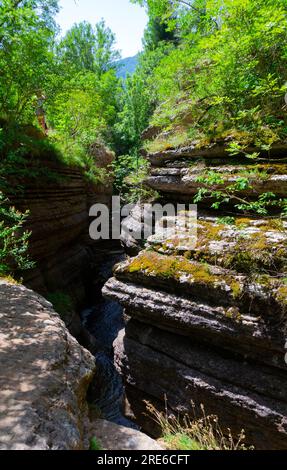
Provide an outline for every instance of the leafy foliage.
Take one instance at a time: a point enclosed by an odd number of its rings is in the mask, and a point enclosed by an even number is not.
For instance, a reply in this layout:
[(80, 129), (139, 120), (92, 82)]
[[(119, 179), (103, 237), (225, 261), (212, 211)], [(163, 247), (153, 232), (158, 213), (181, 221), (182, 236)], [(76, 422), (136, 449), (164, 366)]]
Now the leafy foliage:
[[(259, 151), (249, 150), (253, 148), (269, 152), (273, 144), (287, 139), (287, 121), (285, 97), (287, 88), (286, 82), (287, 36), (287, 3), (283, 0), (131, 0), (147, 8), (152, 27), (160, 24), (164, 35), (172, 34), (174, 39), (164, 46), (165, 52), (151, 69), (147, 84), (154, 109), (150, 124), (158, 130), (157, 135), (145, 143), (145, 150), (152, 153), (194, 144), (198, 149), (217, 142), (224, 143), (231, 159), (238, 155), (254, 161), (259, 157)], [(238, 178), (236, 182), (222, 189), (215, 186), (223, 186), (221, 175), (210, 174), (197, 181), (203, 184), (196, 198), (196, 203), (209, 198), (213, 208), (218, 209), (232, 200), (239, 211), (257, 213), (263, 216), (276, 207), (285, 211), (285, 201), (276, 199), (273, 193), (264, 193), (254, 201), (240, 198), (240, 193), (250, 186), (247, 178)], [(146, 56), (151, 57), (152, 40), (146, 43)], [(147, 39), (156, 37), (152, 28)]]
[(84, 22), (74, 25), (67, 33), (58, 46), (58, 52), (61, 59), (65, 64), (78, 71), (84, 70), (96, 73), (98, 77), (114, 67), (114, 62), (118, 60), (120, 56), (118, 51), (115, 50), (115, 37), (110, 28), (106, 27), (104, 20), (102, 20), (93, 28), (90, 23)]
[[(113, 34), (103, 21), (93, 27), (86, 23), (75, 25), (63, 39), (58, 39), (58, 28), (55, 22), (55, 15), (58, 10), (58, 0), (1, 0), (0, 5), (0, 174), (1, 191), (7, 195), (20, 190), (27, 179), (36, 178), (58, 177), (47, 168), (47, 161), (59, 161), (64, 164), (81, 166), (89, 180), (97, 183), (106, 181), (106, 171), (98, 165), (93, 151), (96, 141), (108, 145), (113, 145), (113, 129), (118, 109), (117, 99), (120, 86), (114, 63), (120, 56), (115, 49), (115, 39)], [(27, 269), (32, 266), (27, 256), (29, 234), (21, 230), (28, 214), (22, 214), (8, 204), (4, 195), (1, 198), (0, 244), (1, 254), (1, 274), (9, 274), (16, 270)]]
[(8, 276), (12, 274), (16, 271), (21, 271), (29, 269), (33, 267), (34, 263), (30, 261), (27, 253), (28, 249), (28, 240), (30, 236), (29, 232), (23, 230), (23, 226), (28, 215), (28, 211), (24, 214), (18, 211), (13, 207), (9, 206), (8, 201), (0, 191), (0, 276)]
[(131, 153), (138, 152), (141, 146), (141, 134), (148, 125), (151, 108), (148, 92), (150, 92), (146, 86), (146, 82), (144, 78), (141, 74), (136, 74), (132, 76), (128, 76), (125, 86), (120, 98), (120, 111), (117, 116), (117, 120), (115, 126), (115, 131), (117, 138), (117, 150), (121, 152), (127, 152)]
[(10, 121), (23, 122), (29, 122), (33, 119), (37, 92), (43, 89), (44, 83), (48, 89), (51, 84), (54, 67), (53, 55), (51, 50), (55, 29), (53, 16), (57, 8), (57, 2), (53, 0), (24, 0), (20, 1), (10, 0), (2, 0), (0, 7), (0, 115)]
[[(120, 56), (114, 47), (115, 39), (113, 34), (103, 21), (93, 27), (87, 23), (76, 25), (58, 42), (54, 16), (58, 8), (56, 0), (24, 0), (20, 1), (4, 0), (0, 6), (0, 120), (1, 176), (6, 177), (18, 171), (25, 175), (38, 160), (40, 170), (45, 168), (40, 164), (41, 160), (59, 160), (67, 164), (81, 166), (84, 170), (88, 178), (96, 182), (103, 182), (105, 175), (98, 167), (90, 148), (97, 140), (108, 145), (113, 143), (113, 128), (117, 111), (117, 95), (116, 91), (119, 86), (114, 61)], [(48, 129), (48, 139), (43, 134), (44, 122)], [(35, 130), (40, 127), (42, 132)]]
[(132, 203), (141, 202), (154, 199), (158, 196), (156, 193), (144, 185), (144, 180), (147, 176), (149, 167), (147, 161), (138, 155), (122, 155), (115, 161), (113, 166), (114, 178), (114, 184), (116, 192), (118, 193), (125, 202)]
[[(96, 141), (108, 146), (116, 152), (117, 157), (112, 169), (115, 176), (115, 188), (127, 201), (150, 196), (143, 183), (147, 171), (146, 162), (141, 156), (142, 132), (150, 125), (159, 131), (145, 146), (149, 152), (178, 147), (191, 143), (199, 147), (225, 140), (231, 158), (240, 155), (255, 161), (259, 153), (249, 150), (250, 146), (258, 147), (268, 152), (274, 143), (287, 137), (286, 105), (284, 99), (286, 91), (287, 27), (287, 5), (285, 0), (130, 0), (147, 8), (150, 18), (144, 37), (144, 51), (139, 56), (136, 72), (122, 80), (118, 75), (119, 54), (115, 47), (115, 36), (103, 20), (94, 26), (86, 22), (75, 25), (60, 39), (54, 17), (58, 9), (58, 0), (1, 0), (0, 5), (0, 173), (1, 191), (6, 192), (10, 179), (50, 174), (43, 162), (54, 160), (81, 167), (90, 181), (104, 183), (108, 172), (98, 166), (93, 149)], [(214, 208), (219, 208), (231, 200), (236, 200), (236, 209), (245, 212), (252, 211), (264, 215), (278, 204), (286, 215), (286, 199), (276, 200), (272, 193), (264, 193), (255, 201), (240, 199), (239, 193), (248, 188), (249, 180), (244, 175), (223, 189), (214, 188), (222, 183), (220, 175), (204, 174), (196, 201), (209, 198)], [(28, 238), (13, 238), (18, 231), (11, 228), (23, 225), (25, 215), (19, 213), (5, 204), (5, 222), (1, 222), (3, 246), (11, 243), (17, 245), (20, 251), (12, 251), (15, 265), (24, 266)], [(2, 256), (7, 266), (11, 264), (2, 248)]]
[(138, 65), (134, 74), (127, 77), (118, 95), (118, 104), (119, 110), (113, 131), (115, 153), (121, 156), (116, 161), (114, 167), (116, 180), (115, 185), (116, 190), (128, 201), (134, 202), (139, 199), (148, 199), (154, 197), (154, 194), (144, 186), (143, 181), (147, 173), (147, 164), (140, 154), (140, 150), (142, 146), (142, 133), (147, 127), (155, 109), (157, 98), (153, 86), (153, 75), (154, 71), (160, 62), (174, 47), (174, 34), (168, 30), (167, 24), (162, 24), (159, 18), (154, 18), (150, 19), (145, 32), (144, 41), (144, 52), (139, 55), (138, 60)]
[(204, 200), (209, 199), (211, 200), (211, 208), (218, 209), (225, 205), (230, 203), (231, 201), (235, 203), (235, 208), (246, 213), (256, 213), (263, 216), (267, 216), (271, 208), (281, 208), (283, 212), (286, 203), (284, 199), (279, 199), (273, 192), (266, 192), (259, 195), (257, 199), (249, 200), (247, 196), (244, 198), (244, 191), (253, 190), (255, 193), (250, 177), (255, 176), (262, 179), (269, 178), (266, 173), (254, 170), (249, 173), (247, 171), (245, 175), (237, 176), (234, 182), (228, 184), (223, 175), (213, 171), (209, 171), (200, 175), (196, 181), (202, 185), (193, 201), (199, 203)]
[(119, 54), (115, 49), (115, 36), (102, 20), (95, 27), (85, 22), (75, 25), (71, 29), (56, 47), (59, 71), (55, 79), (59, 81), (59, 72), (61, 72), (61, 80), (57, 92), (47, 97), (46, 106), (46, 113), (49, 127), (54, 130), (50, 133), (50, 138), (60, 150), (67, 164), (75, 164), (85, 168), (87, 176), (95, 182), (104, 182), (105, 178), (104, 172), (97, 168), (97, 164), (91, 151), (93, 144), (99, 142), (113, 146), (113, 131), (118, 107), (117, 103), (118, 95), (117, 91), (120, 87), (120, 82), (116, 75), (116, 68), (115, 61), (119, 58)]
[(98, 441), (96, 437), (95, 437), (91, 439), (90, 444), (90, 450), (93, 451), (99, 451), (103, 450), (102, 447)]
[(287, 24), (286, 3), (281, 0), (232, 0), (186, 1), (157, 1), (150, 0), (144, 2), (153, 16), (157, 15), (180, 35), (180, 45), (158, 63), (152, 78), (156, 91), (158, 106), (152, 122), (161, 127), (172, 135), (186, 133), (186, 143), (190, 140), (197, 141), (198, 145), (204, 145), (215, 140), (229, 138), (240, 144), (269, 145), (287, 136), (286, 115), (284, 111), (284, 96), (286, 92), (286, 52), (287, 48), (286, 33)]

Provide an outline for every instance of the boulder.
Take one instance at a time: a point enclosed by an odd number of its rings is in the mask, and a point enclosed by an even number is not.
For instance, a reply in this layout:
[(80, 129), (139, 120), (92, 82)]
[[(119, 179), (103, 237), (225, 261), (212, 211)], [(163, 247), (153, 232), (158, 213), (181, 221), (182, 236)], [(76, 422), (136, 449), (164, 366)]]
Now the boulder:
[(95, 362), (93, 356), (79, 344), (69, 333), (64, 324), (48, 302), (44, 298), (22, 286), (1, 280), (0, 285), (0, 444), (0, 450), (80, 450), (89, 448), (89, 431), (88, 408), (86, 398), (87, 390), (95, 374)]
[(129, 216), (124, 220), (122, 224), (121, 237), (120, 236), (121, 243), (126, 253), (131, 256), (135, 256), (141, 251), (142, 247), (141, 240), (137, 239), (133, 236), (136, 233), (142, 234), (144, 215), (144, 207), (139, 203), (132, 209)]
[(126, 451), (153, 451), (162, 450), (162, 448), (156, 441), (139, 431), (125, 427), (103, 420), (95, 420), (91, 429), (91, 436), (95, 438), (102, 450), (108, 450), (113, 451), (117, 450)]

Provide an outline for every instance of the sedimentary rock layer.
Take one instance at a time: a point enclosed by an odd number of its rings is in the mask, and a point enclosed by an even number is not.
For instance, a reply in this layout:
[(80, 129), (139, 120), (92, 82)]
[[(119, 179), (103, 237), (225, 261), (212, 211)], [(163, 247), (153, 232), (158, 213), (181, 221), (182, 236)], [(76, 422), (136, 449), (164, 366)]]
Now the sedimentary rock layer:
[[(159, 166), (166, 166), (166, 162), (171, 162), (179, 160), (177, 159), (187, 158), (194, 161), (199, 158), (205, 158), (209, 160), (218, 159), (224, 160), (227, 164), (229, 159), (230, 162), (230, 156), (228, 153), (228, 142), (223, 142), (221, 143), (211, 144), (204, 148), (198, 148), (196, 143), (185, 147), (177, 148), (172, 148), (154, 153), (147, 156), (152, 166), (158, 167)], [(272, 146), (272, 147), (269, 151), (261, 152), (261, 155), (266, 158), (271, 158), (275, 160), (278, 158), (286, 158), (286, 143), (280, 143)], [(251, 154), (254, 152), (258, 152), (258, 148), (250, 147), (244, 150), (245, 152)]]
[[(249, 166), (233, 167), (227, 165), (223, 166), (212, 166), (206, 167), (205, 174), (203, 168), (193, 168), (192, 166), (175, 168), (171, 168), (167, 167), (154, 169), (146, 180), (146, 184), (153, 189), (161, 192), (172, 193), (181, 196), (187, 195), (194, 196), (202, 188), (207, 188), (213, 191), (222, 190), (235, 185), (244, 179), (246, 181), (243, 187), (238, 189), (237, 196), (242, 197), (254, 198), (259, 195), (270, 192), (274, 193), (279, 197), (285, 197), (287, 190), (287, 174), (276, 174), (277, 165), (266, 164), (264, 169), (256, 171)], [(219, 181), (208, 183), (210, 176), (214, 177), (215, 172)], [(202, 180), (206, 177), (206, 183)]]
[[(125, 333), (115, 343), (116, 364), (125, 379), (127, 394), (132, 412), (138, 421), (151, 432), (155, 431), (152, 421), (147, 419), (145, 400), (149, 401), (159, 409), (166, 409), (177, 416), (202, 417), (202, 403), (206, 413), (218, 416), (223, 430), (230, 428), (235, 437), (244, 428), (247, 442), (259, 449), (287, 449), (287, 371), (285, 346), (287, 334), (287, 289), (286, 282), (287, 248), (286, 220), (275, 214), (271, 217), (240, 215), (231, 196), (227, 211), (220, 214), (199, 205), (199, 217), (196, 221), (185, 212), (163, 218), (160, 229), (147, 240), (146, 248), (135, 257), (115, 267), (113, 279), (109, 280), (104, 289), (104, 295), (124, 305), (127, 322)], [(200, 152), (193, 148), (176, 149), (149, 156), (152, 166), (146, 184), (160, 192), (162, 202), (169, 200), (171, 194), (176, 203), (187, 197), (190, 202), (199, 190), (208, 188), (212, 191), (224, 190), (240, 181), (238, 189), (233, 195), (246, 202), (254, 200), (269, 191), (279, 200), (286, 196), (286, 166), (283, 162), (284, 154), (280, 151), (271, 153), (272, 161), (256, 164), (243, 159), (232, 163), (223, 148), (208, 148)], [(207, 185), (205, 178), (218, 182)], [(209, 206), (215, 201), (208, 199)]]
[[(26, 179), (17, 183), (22, 189), (17, 191), (9, 197), (12, 203), (20, 210), (30, 212), (25, 229), (31, 232), (29, 247), (30, 257), (36, 264), (35, 268), (25, 274), (24, 282), (29, 287), (45, 296), (47, 292), (62, 291), (68, 292), (76, 303), (82, 303), (86, 295), (85, 289), (90, 275), (89, 269), (93, 260), (93, 251), (95, 244), (89, 238), (89, 209), (95, 202), (110, 205), (112, 192), (112, 181), (108, 182), (105, 186), (100, 184), (96, 185), (88, 182), (80, 168), (69, 167), (64, 165), (46, 162), (47, 177)], [(106, 164), (112, 159), (113, 155), (109, 152), (105, 151)], [(99, 156), (103, 159), (103, 149), (102, 149)]]
[[(223, 426), (230, 427), (235, 434), (244, 428), (247, 434), (248, 442), (252, 442), (258, 448), (287, 448), (287, 424), (286, 365), (284, 361), (284, 350), (286, 325), (282, 325), (282, 330), (276, 329), (266, 319), (243, 314), (206, 303), (188, 300), (180, 295), (170, 294), (156, 289), (151, 278), (149, 288), (126, 281), (111, 279), (105, 287), (104, 294), (118, 301), (126, 308), (125, 312), (130, 319), (127, 325), (125, 340), (116, 342), (116, 361), (119, 369), (124, 376), (128, 386), (137, 389), (142, 393), (161, 401), (166, 397), (170, 409), (183, 415), (193, 413), (193, 402), (198, 406), (203, 403), (207, 413), (214, 413), (219, 416)], [(134, 402), (130, 405), (136, 410), (139, 404)]]

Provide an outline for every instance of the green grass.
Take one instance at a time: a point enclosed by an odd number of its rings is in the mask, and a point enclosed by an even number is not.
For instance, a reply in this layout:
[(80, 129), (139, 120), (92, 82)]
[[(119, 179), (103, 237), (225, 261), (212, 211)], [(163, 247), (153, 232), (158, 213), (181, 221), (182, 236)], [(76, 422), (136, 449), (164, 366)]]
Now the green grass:
[(238, 436), (233, 436), (230, 429), (222, 430), (219, 424), (219, 420), (217, 416), (211, 415), (207, 416), (203, 405), (201, 405), (201, 417), (198, 417), (195, 412), (195, 406), (193, 405), (194, 418), (187, 416), (180, 418), (173, 416), (169, 417), (167, 413), (159, 412), (153, 405), (146, 403), (148, 412), (151, 417), (160, 427), (162, 431), (162, 444), (169, 450), (187, 450), (191, 451), (206, 450), (222, 450), (226, 451), (235, 450), (247, 450), (245, 443), (245, 433), (243, 429)]
[(196, 451), (201, 450), (205, 450), (207, 449), (202, 449), (199, 443), (195, 440), (191, 438), (186, 434), (182, 433), (177, 433), (175, 434), (168, 434), (164, 436), (163, 440), (167, 447), (172, 450), (192, 450)]
[(93, 451), (99, 451), (103, 450), (101, 446), (96, 437), (95, 437), (91, 439), (90, 444), (90, 450)]

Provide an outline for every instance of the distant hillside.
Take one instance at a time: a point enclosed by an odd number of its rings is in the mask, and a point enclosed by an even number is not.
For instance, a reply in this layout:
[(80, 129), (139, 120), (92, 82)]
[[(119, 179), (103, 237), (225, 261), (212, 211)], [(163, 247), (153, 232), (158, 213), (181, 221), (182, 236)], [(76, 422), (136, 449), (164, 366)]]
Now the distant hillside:
[(118, 69), (117, 74), (119, 78), (127, 79), (126, 78), (128, 74), (133, 74), (135, 71), (138, 64), (138, 60), (139, 56), (138, 54), (135, 56), (131, 57), (120, 60), (117, 63), (117, 67)]

